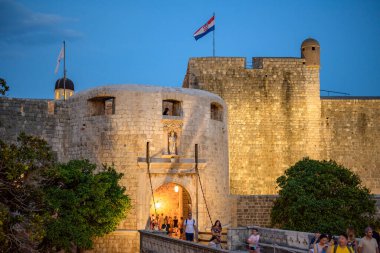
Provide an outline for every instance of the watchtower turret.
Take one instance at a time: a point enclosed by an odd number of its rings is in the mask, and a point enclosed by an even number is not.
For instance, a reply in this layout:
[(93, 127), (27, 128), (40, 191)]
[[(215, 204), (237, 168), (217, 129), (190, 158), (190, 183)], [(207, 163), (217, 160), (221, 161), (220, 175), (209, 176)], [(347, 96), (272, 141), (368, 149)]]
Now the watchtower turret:
[(318, 41), (312, 38), (308, 38), (302, 42), (301, 49), (301, 58), (305, 58), (305, 64), (306, 66), (319, 67), (320, 65), (320, 45)]

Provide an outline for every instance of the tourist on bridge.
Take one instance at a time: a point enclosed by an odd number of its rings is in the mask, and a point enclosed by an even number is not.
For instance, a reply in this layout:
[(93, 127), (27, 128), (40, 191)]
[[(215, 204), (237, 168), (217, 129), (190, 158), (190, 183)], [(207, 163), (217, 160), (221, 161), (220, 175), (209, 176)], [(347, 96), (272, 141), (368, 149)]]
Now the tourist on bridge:
[(365, 230), (365, 235), (360, 241), (358, 248), (358, 253), (379, 253), (378, 243), (377, 242), (375, 238), (373, 238), (373, 231), (371, 227), (367, 227)]
[(213, 248), (220, 249), (222, 249), (221, 244), (221, 242), (220, 237), (216, 236), (213, 235), (208, 245), (209, 246)]
[(329, 253), (354, 253), (354, 250), (346, 244), (348, 244), (348, 238), (347, 234), (343, 233), (342, 232), (339, 236), (338, 243), (330, 247)]
[(357, 244), (355, 229), (351, 227), (350, 226), (347, 230), (348, 239), (348, 243), (347, 245), (353, 249), (355, 253), (357, 253), (358, 243)]
[(222, 226), (220, 221), (218, 220), (216, 220), (214, 225), (212, 226), (211, 231), (212, 235), (214, 236), (221, 237), (222, 231)]
[(328, 241), (328, 236), (325, 234), (321, 234), (323, 235), (319, 235), (318, 239), (318, 243), (314, 243), (313, 253), (327, 253), (328, 251), (329, 244)]
[(249, 252), (252, 253), (260, 253), (259, 243), (260, 235), (258, 234), (258, 230), (255, 228), (252, 229), (252, 234), (250, 236), (247, 240), (247, 242), (249, 245)]
[(197, 228), (196, 223), (196, 221), (192, 218), (192, 214), (190, 213), (189, 212), (188, 217), (185, 221), (184, 224), (186, 240), (189, 241), (194, 241), (194, 233), (195, 233)]

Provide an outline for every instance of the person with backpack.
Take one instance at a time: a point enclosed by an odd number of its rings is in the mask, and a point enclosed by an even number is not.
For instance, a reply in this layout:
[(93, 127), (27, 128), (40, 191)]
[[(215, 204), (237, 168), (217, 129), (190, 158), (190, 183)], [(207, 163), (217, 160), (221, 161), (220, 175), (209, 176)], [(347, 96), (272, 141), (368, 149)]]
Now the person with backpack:
[(358, 253), (379, 253), (379, 250), (377, 242), (375, 238), (373, 238), (373, 231), (371, 227), (367, 227), (365, 230), (365, 235), (360, 241), (358, 248)]
[(195, 233), (197, 228), (196, 223), (196, 222), (193, 218), (192, 220), (192, 215), (193, 214), (189, 213), (187, 218), (184, 223), (185, 237), (186, 235), (186, 241), (194, 241), (194, 233)]
[(328, 236), (325, 234), (320, 234), (318, 238), (318, 243), (314, 243), (313, 252), (314, 253), (327, 253), (328, 251), (329, 244), (328, 243)]
[(354, 253), (354, 250), (346, 244), (348, 244), (348, 238), (347, 234), (343, 233), (339, 234), (338, 243), (333, 245), (330, 249), (330, 253)]

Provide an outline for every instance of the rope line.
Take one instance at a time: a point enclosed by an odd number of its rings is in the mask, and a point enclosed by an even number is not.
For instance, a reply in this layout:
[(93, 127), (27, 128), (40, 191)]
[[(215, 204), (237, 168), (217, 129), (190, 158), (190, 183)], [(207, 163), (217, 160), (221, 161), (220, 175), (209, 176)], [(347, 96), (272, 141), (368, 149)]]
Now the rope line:
[(157, 217), (157, 213), (155, 201), (153, 188), (152, 183), (150, 169), (150, 161), (149, 146), (149, 142), (147, 142), (146, 158), (147, 166), (148, 173), (149, 177), (151, 192), (153, 201), (154, 208), (156, 217)]
[(196, 165), (195, 164), (196, 168), (196, 171), (198, 178), (202, 193), (203, 198), (205, 203), (206, 208), (211, 224), (212, 227), (213, 225), (212, 219), (211, 217), (207, 203), (204, 192), (203, 187), (200, 176), (198, 168), (198, 146), (196, 143), (195, 148), (195, 155), (196, 155), (195, 159)]
[(207, 203), (204, 192), (200, 177), (198, 169), (197, 168), (197, 173), (201, 189), (203, 198), (205, 203), (206, 208), (211, 224), (212, 227), (213, 225), (212, 219), (211, 217)]

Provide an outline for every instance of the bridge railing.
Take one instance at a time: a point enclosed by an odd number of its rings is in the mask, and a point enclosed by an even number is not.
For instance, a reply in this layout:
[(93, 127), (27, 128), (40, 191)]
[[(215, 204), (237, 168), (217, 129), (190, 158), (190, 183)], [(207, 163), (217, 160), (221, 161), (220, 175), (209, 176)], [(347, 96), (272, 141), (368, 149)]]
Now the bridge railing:
[(161, 252), (169, 253), (176, 253), (180, 252), (191, 253), (226, 253), (230, 251), (225, 250), (215, 249), (208, 246), (171, 237), (167, 236), (165, 233), (148, 230), (139, 230), (140, 236), (140, 253), (163, 253)]
[(246, 242), (252, 231), (253, 228), (257, 229), (260, 235), (260, 241), (259, 243), (260, 247), (264, 249), (263, 252), (308, 252), (309, 248), (309, 244), (314, 235), (310, 233), (277, 229), (257, 227), (258, 226), (250, 226), (246, 227), (228, 228), (228, 249), (233, 251), (240, 250), (244, 250), (248, 247)]

